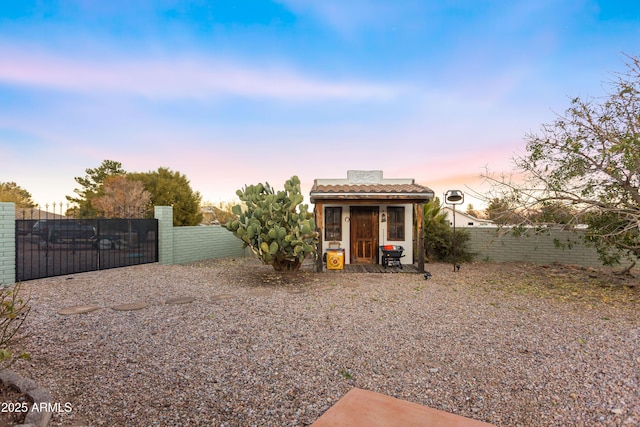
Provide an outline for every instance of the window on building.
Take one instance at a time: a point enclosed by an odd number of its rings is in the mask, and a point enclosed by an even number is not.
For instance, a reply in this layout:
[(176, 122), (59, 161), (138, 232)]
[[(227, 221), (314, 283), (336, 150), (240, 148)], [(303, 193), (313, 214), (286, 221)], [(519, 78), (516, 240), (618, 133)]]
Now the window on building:
[(342, 228), (341, 219), (342, 207), (325, 207), (325, 241), (338, 241), (342, 240)]
[(405, 240), (405, 207), (387, 207), (388, 226), (387, 237), (388, 240)]

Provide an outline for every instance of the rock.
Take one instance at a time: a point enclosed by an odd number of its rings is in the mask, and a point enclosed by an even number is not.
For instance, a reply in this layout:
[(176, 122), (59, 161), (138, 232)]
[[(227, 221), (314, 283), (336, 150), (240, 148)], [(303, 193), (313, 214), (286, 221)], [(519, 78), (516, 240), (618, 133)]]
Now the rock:
[(216, 295), (212, 297), (212, 300), (215, 301), (219, 301), (223, 300), (232, 299), (234, 298), (234, 295), (230, 294), (219, 294), (221, 295)]
[(186, 304), (195, 301), (195, 297), (175, 297), (177, 298), (172, 298), (166, 301), (166, 304)]
[(128, 311), (139, 310), (147, 307), (147, 303), (129, 303), (127, 304), (123, 304), (110, 307), (114, 310), (119, 311)]
[(78, 305), (80, 306), (75, 306), (66, 308), (59, 311), (58, 312), (59, 315), (64, 315), (79, 314), (88, 313), (99, 309), (102, 307), (95, 305)]

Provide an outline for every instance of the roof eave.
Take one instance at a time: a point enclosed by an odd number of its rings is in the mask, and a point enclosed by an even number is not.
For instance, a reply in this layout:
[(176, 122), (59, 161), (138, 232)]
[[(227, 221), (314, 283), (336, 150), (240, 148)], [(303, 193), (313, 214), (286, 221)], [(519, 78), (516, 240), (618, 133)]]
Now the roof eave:
[(434, 192), (414, 193), (356, 193), (352, 192), (332, 193), (312, 193), (310, 195), (310, 200), (312, 203), (316, 200), (384, 200), (428, 201), (434, 198)]

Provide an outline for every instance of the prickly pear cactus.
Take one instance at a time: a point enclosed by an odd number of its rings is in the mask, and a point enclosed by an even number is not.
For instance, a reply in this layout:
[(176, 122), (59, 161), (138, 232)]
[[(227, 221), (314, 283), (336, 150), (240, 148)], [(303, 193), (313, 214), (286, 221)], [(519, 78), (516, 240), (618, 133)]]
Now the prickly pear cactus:
[(300, 189), (300, 180), (296, 175), (285, 182), (284, 191), (275, 191), (268, 183), (245, 186), (243, 190), (238, 190), (236, 193), (245, 206), (236, 205), (231, 209), (237, 217), (229, 220), (224, 226), (242, 240), (244, 247), (249, 246), (265, 264), (272, 265), (276, 271), (298, 270), (305, 258), (311, 254), (315, 257), (318, 240), (318, 235), (313, 215), (306, 204), (302, 204), (304, 198)]

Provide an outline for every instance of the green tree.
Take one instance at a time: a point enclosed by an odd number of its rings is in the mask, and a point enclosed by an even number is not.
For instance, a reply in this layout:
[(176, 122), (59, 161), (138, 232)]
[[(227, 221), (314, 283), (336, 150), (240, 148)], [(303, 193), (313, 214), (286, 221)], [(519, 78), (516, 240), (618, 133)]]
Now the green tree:
[(100, 166), (96, 168), (85, 169), (86, 177), (75, 177), (74, 180), (81, 186), (73, 190), (76, 196), (66, 196), (67, 200), (78, 208), (74, 214), (79, 217), (89, 217), (97, 215), (91, 201), (95, 198), (104, 195), (103, 190), (103, 184), (106, 178), (126, 174), (120, 162), (109, 160), (104, 160)]
[(285, 190), (276, 192), (268, 183), (246, 186), (236, 193), (245, 206), (237, 205), (233, 206), (233, 212), (238, 218), (231, 218), (224, 226), (242, 240), (244, 247), (249, 246), (265, 264), (270, 265), (277, 271), (289, 271), (298, 270), (306, 257), (311, 254), (316, 254), (316, 246), (319, 240), (313, 215), (308, 209), (308, 205), (302, 203), (304, 199), (300, 189), (300, 180), (296, 175), (284, 183)]
[(506, 225), (504, 224), (515, 225), (520, 225), (526, 218), (518, 209), (518, 205), (513, 201), (512, 197), (503, 195), (502, 197), (494, 197), (489, 200), (485, 212), (487, 218), (497, 224)]
[(229, 201), (225, 202), (220, 201), (216, 204), (209, 203), (205, 203), (202, 207), (203, 215), (203, 222), (208, 225), (215, 224), (226, 224), (230, 219), (238, 217), (231, 211), (235, 203)]
[(35, 207), (35, 203), (33, 202), (31, 194), (26, 190), (17, 185), (15, 182), (0, 182), (0, 202), (13, 202), (17, 208), (31, 208)]
[(471, 216), (476, 217), (477, 215), (474, 208), (473, 204), (469, 203), (467, 206), (466, 211), (465, 210), (466, 214), (467, 214)]
[(608, 85), (608, 90), (605, 96), (599, 99), (573, 98), (565, 113), (549, 124), (544, 124), (538, 133), (527, 135), (526, 154), (515, 159), (516, 172), (524, 178), (515, 183), (506, 180), (496, 181), (499, 189), (508, 192), (521, 209), (529, 211), (538, 209), (541, 205), (558, 203), (571, 206), (573, 213), (569, 225), (588, 224), (586, 241), (596, 246), (604, 263), (616, 264), (625, 256), (635, 263), (640, 255), (640, 127), (640, 60), (636, 57), (628, 57), (627, 72), (617, 75)]
[(548, 201), (540, 204), (540, 207), (529, 215), (529, 219), (534, 223), (541, 224), (539, 223), (548, 224), (565, 225), (570, 223), (573, 219), (575, 215), (574, 211), (570, 205), (557, 201)]
[(150, 194), (150, 203), (154, 206), (173, 206), (173, 221), (175, 226), (191, 226), (201, 224), (203, 217), (200, 207), (201, 197), (199, 192), (193, 190), (187, 177), (179, 172), (171, 170), (165, 167), (161, 167), (156, 171), (151, 171), (144, 173), (130, 173), (126, 175), (129, 179), (142, 182), (146, 191)]

